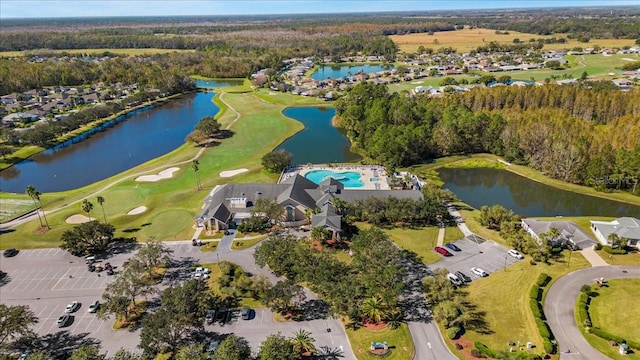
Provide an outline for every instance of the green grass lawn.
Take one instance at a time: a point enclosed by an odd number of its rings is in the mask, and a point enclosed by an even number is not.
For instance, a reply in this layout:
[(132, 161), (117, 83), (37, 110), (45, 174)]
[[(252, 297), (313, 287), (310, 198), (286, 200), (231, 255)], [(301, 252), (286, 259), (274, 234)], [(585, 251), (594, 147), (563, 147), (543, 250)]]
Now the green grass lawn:
[(464, 235), (459, 229), (456, 225), (452, 227), (447, 227), (445, 230), (445, 234), (444, 243), (453, 242), (460, 239), (464, 237)]
[[(388, 235), (390, 240), (403, 249), (411, 251), (415, 253), (421, 258), (424, 263), (432, 263), (440, 260), (442, 258), (433, 250), (437, 243), (438, 231), (439, 231), (438, 227), (425, 227), (421, 228), (404, 228), (382, 229)], [(361, 223), (360, 222), (356, 224), (360, 229), (367, 229), (371, 227), (371, 224)]]
[(624, 255), (614, 255), (606, 253), (603, 249), (596, 251), (601, 258), (606, 262), (611, 265), (625, 265), (640, 266), (640, 252), (629, 253)]
[(406, 324), (402, 324), (400, 327), (394, 330), (388, 326), (382, 330), (374, 331), (363, 328), (356, 330), (347, 329), (346, 332), (352, 347), (354, 353), (357, 359), (361, 360), (378, 359), (378, 357), (369, 354), (368, 350), (372, 341), (378, 342), (387, 341), (388, 345), (392, 348), (391, 353), (384, 359), (399, 360), (411, 360), (413, 357), (414, 349), (412, 340), (408, 328)]
[[(221, 274), (220, 269), (217, 263), (209, 263), (205, 264), (201, 264), (200, 266), (207, 268), (211, 270), (210, 277), (207, 281), (210, 289), (217, 295), (224, 297), (227, 296), (220, 291), (219, 281)], [(241, 298), (239, 303), (239, 307), (248, 306), (255, 309), (258, 308), (264, 308), (265, 306), (260, 302), (252, 298)], [(239, 266), (234, 264), (236, 267), (236, 271), (245, 271)]]
[(507, 343), (510, 341), (524, 343), (530, 341), (542, 350), (542, 343), (529, 306), (529, 290), (536, 281), (540, 273), (548, 273), (554, 281), (566, 273), (588, 267), (589, 263), (578, 253), (573, 253), (569, 264), (567, 251), (565, 251), (560, 258), (551, 261), (552, 265), (542, 264), (530, 265), (527, 258), (503, 270), (494, 272), (490, 276), (473, 282), (466, 288), (469, 294), (469, 300), (477, 306), (477, 311), (485, 312), (485, 320), (490, 331), (486, 333), (470, 330), (466, 332), (464, 336), (472, 341), (479, 341), (496, 350), (508, 350)]
[(7, 221), (33, 210), (37, 207), (36, 205), (30, 197), (24, 194), (20, 194), (4, 193), (0, 192), (0, 222)]
[(242, 250), (253, 246), (260, 242), (268, 237), (267, 235), (263, 235), (256, 238), (245, 240), (238, 239), (234, 239), (234, 240), (231, 247), (232, 250)]
[(612, 279), (608, 281), (609, 286), (598, 289), (599, 296), (592, 298), (589, 309), (589, 313), (594, 327), (598, 327), (610, 333), (635, 342), (640, 343), (640, 304), (638, 300), (640, 297), (640, 279)]
[[(198, 212), (207, 193), (216, 185), (229, 182), (246, 183), (250, 182), (271, 183), (277, 181), (277, 174), (264, 173), (260, 161), (262, 155), (273, 149), (285, 139), (303, 128), (302, 124), (282, 115), (283, 106), (258, 99), (250, 93), (244, 94), (226, 93), (223, 100), (242, 114), (232, 127), (233, 136), (206, 150), (199, 159), (202, 190), (196, 190), (195, 175), (189, 164), (177, 165), (180, 169), (173, 178), (153, 183), (138, 183), (131, 175), (157, 168), (153, 173), (168, 167), (173, 163), (191, 159), (201, 148), (186, 144), (166, 155), (112, 177), (82, 188), (64, 192), (41, 194), (44, 209), (53, 209), (66, 204), (72, 204), (46, 217), (53, 228), (42, 235), (33, 233), (39, 225), (37, 220), (19, 226), (12, 232), (4, 233), (1, 247), (37, 248), (56, 247), (62, 233), (73, 226), (64, 221), (73, 214), (82, 213), (79, 202), (82, 198), (97, 191), (105, 198), (104, 209), (108, 221), (117, 228), (116, 236), (135, 237), (141, 241), (152, 238), (159, 240), (191, 239), (193, 232), (193, 218)], [(219, 178), (220, 171), (247, 168), (247, 172), (229, 179)], [(140, 215), (130, 216), (125, 212), (142, 205), (149, 209)], [(94, 203), (94, 216), (101, 218), (102, 212), (93, 195), (88, 199)], [(105, 186), (120, 179), (120, 183), (101, 191)], [(295, 105), (297, 97), (291, 96), (289, 103)]]

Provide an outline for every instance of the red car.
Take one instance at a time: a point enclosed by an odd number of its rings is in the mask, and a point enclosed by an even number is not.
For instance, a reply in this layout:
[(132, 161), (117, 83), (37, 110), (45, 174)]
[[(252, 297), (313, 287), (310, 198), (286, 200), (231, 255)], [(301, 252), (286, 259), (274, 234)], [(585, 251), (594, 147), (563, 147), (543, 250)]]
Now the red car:
[(453, 256), (453, 254), (451, 253), (446, 249), (442, 247), (437, 246), (433, 249), (437, 252), (442, 255), (446, 257)]

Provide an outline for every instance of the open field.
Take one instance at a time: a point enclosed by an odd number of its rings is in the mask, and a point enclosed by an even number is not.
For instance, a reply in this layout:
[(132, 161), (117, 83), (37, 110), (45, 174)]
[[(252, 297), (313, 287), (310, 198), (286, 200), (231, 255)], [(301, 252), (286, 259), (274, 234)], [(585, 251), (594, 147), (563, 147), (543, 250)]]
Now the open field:
[[(432, 263), (441, 259), (441, 256), (433, 250), (437, 243), (439, 227), (425, 227), (421, 228), (404, 228), (382, 229), (389, 239), (401, 248), (415, 253), (420, 257), (424, 263)], [(373, 226), (367, 223), (358, 222), (356, 224), (359, 229), (366, 229)], [(454, 230), (448, 232), (455, 234)]]
[(120, 55), (127, 55), (131, 56), (142, 55), (152, 55), (179, 52), (193, 52), (196, 50), (188, 49), (171, 49), (149, 48), (129, 48), (123, 49), (102, 48), (98, 49), (61, 49), (59, 50), (47, 49), (20, 51), (10, 51), (0, 52), (0, 57), (16, 57), (28, 55), (44, 53), (49, 54), (53, 53), (56, 54), (66, 53), (76, 55), (82, 55), (86, 54), (97, 55), (101, 55), (107, 52)]
[[(99, 194), (105, 198), (104, 208), (109, 222), (117, 228), (116, 236), (136, 237), (140, 242), (150, 238), (161, 240), (190, 239), (193, 234), (193, 218), (199, 210), (206, 195), (215, 185), (228, 182), (217, 175), (225, 169), (246, 168), (250, 170), (234, 178), (234, 182), (276, 182), (277, 175), (263, 172), (260, 160), (263, 154), (273, 149), (285, 139), (303, 128), (302, 124), (281, 115), (284, 106), (257, 99), (252, 93), (243, 94), (225, 93), (222, 97), (229, 106), (240, 112), (241, 116), (231, 127), (234, 135), (206, 149), (199, 159), (202, 190), (196, 190), (196, 178), (188, 163), (200, 149), (190, 144), (186, 144), (166, 155), (112, 177), (85, 187), (65, 192), (41, 194), (44, 209), (51, 209), (70, 204), (62, 209), (46, 216), (53, 229), (43, 234), (38, 235), (34, 233), (38, 225), (37, 220), (22, 225), (3, 235), (2, 248), (14, 247), (31, 248), (56, 247), (62, 233), (72, 227), (64, 221), (69, 216), (81, 212), (79, 201), (87, 196), (95, 205), (94, 211), (101, 211), (95, 203), (95, 196)], [(135, 175), (145, 172), (155, 173), (183, 161), (188, 162), (179, 166), (173, 178), (153, 183), (139, 183), (134, 181)], [(125, 212), (142, 205), (146, 206), (148, 210), (140, 215), (130, 216)], [(302, 99), (306, 105), (312, 100), (289, 95), (288, 104), (295, 106)], [(233, 111), (225, 111), (221, 123), (230, 123), (236, 116)], [(118, 181), (116, 185), (102, 191), (107, 185)]]
[(640, 279), (613, 279), (608, 281), (609, 286), (598, 289), (599, 296), (592, 298), (589, 309), (589, 313), (594, 327), (598, 327), (620, 337), (639, 343), (640, 343), (640, 305), (637, 300), (640, 296)]
[[(511, 31), (506, 35), (497, 35), (493, 29), (473, 29), (466, 27), (465, 29), (452, 31), (436, 32), (432, 35), (425, 33), (419, 33), (404, 35), (394, 35), (390, 36), (391, 40), (398, 45), (401, 51), (408, 53), (415, 53), (420, 45), (426, 48), (432, 48), (436, 50), (442, 47), (451, 47), (457, 49), (458, 52), (467, 52), (490, 42), (497, 42), (503, 44), (513, 44), (513, 40), (517, 38), (524, 42), (528, 42), (531, 38), (538, 39), (542, 38), (545, 39), (554, 37), (559, 38), (563, 37), (567, 38), (566, 34), (557, 34), (547, 36)], [(570, 49), (576, 47), (591, 47), (598, 45), (604, 48), (609, 47), (613, 47), (634, 46), (634, 39), (593, 39), (588, 43), (582, 43), (575, 40), (568, 39), (568, 42), (564, 44), (545, 44), (542, 50), (559, 49)]]
[(387, 341), (390, 348), (393, 347), (390, 354), (383, 358), (394, 360), (413, 359), (414, 348), (410, 333), (406, 324), (401, 324), (400, 327), (394, 330), (388, 326), (381, 330), (377, 331), (370, 330), (363, 328), (356, 330), (347, 329), (346, 332), (352, 347), (354, 353), (359, 360), (379, 359), (379, 357), (369, 354), (368, 350), (372, 341), (378, 342)]
[(529, 290), (536, 281), (540, 273), (548, 273), (554, 281), (565, 274), (579, 269), (589, 267), (588, 263), (580, 253), (572, 253), (570, 264), (568, 260), (568, 251), (564, 251), (559, 258), (550, 260), (551, 265), (538, 263), (534, 266), (529, 264), (528, 258), (509, 267), (504, 271), (496, 271), (488, 277), (473, 282), (467, 287), (470, 301), (477, 306), (476, 311), (485, 312), (485, 319), (491, 332), (487, 333), (472, 331), (467, 331), (464, 336), (473, 341), (479, 341), (496, 350), (508, 350), (507, 342), (511, 341), (523, 344), (530, 341), (537, 346), (536, 352), (542, 351), (542, 343), (529, 306)]

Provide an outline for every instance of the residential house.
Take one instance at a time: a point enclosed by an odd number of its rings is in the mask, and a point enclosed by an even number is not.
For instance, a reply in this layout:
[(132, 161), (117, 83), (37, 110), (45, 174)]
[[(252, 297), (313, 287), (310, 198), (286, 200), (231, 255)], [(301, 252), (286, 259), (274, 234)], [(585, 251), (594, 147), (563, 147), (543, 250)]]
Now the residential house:
[(556, 228), (559, 232), (559, 236), (554, 239), (546, 239), (552, 246), (563, 246), (572, 245), (577, 247), (583, 249), (593, 246), (597, 242), (575, 223), (568, 221), (543, 221), (529, 218), (521, 219), (521, 226), (535, 239), (541, 243), (543, 234), (548, 233), (551, 228)]
[(12, 125), (17, 122), (26, 123), (34, 122), (38, 120), (39, 120), (39, 116), (34, 114), (27, 113), (21, 112), (16, 113), (10, 114), (2, 118), (2, 123), (6, 125)]
[[(277, 184), (227, 184), (215, 187), (204, 200), (205, 204), (204, 209), (195, 219), (195, 224), (213, 230), (227, 229), (231, 222), (239, 223), (243, 219), (250, 217), (253, 206), (258, 200), (263, 198), (275, 200), (283, 209), (285, 214), (282, 224), (288, 227), (300, 226), (309, 224), (313, 227), (321, 226), (331, 231), (337, 236), (342, 231), (341, 222), (341, 216), (334, 206), (334, 198), (348, 203), (375, 197), (385, 198), (392, 197), (418, 200), (422, 198), (422, 193), (417, 190), (371, 190), (345, 189), (343, 184), (336, 180), (331, 178), (317, 184), (300, 175), (294, 175)], [(312, 215), (309, 222), (309, 214), (314, 213), (318, 208), (320, 211)]]
[(608, 239), (611, 234), (615, 234), (622, 238), (628, 239), (627, 245), (640, 249), (640, 219), (629, 217), (621, 217), (610, 222), (602, 221), (590, 221), (591, 225), (590, 226), (598, 241), (603, 245), (611, 245)]

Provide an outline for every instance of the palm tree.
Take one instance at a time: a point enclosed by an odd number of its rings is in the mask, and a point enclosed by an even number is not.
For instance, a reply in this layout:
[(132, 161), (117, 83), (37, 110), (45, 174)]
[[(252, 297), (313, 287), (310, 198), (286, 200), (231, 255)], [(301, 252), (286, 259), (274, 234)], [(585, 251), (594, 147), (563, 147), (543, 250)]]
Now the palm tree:
[(291, 342), (295, 350), (301, 354), (308, 352), (315, 353), (316, 349), (314, 345), (315, 339), (311, 336), (311, 332), (301, 329), (294, 333), (294, 336), (290, 338), (290, 342)]
[(627, 244), (628, 240), (626, 238), (622, 237), (615, 233), (611, 233), (607, 238), (608, 242), (611, 244), (612, 248), (624, 248)]
[(96, 200), (101, 207), (103, 212), (104, 222), (107, 223), (106, 215), (104, 209), (103, 204), (105, 201), (104, 197), (100, 196), (97, 196)]
[(363, 314), (367, 319), (375, 324), (377, 324), (381, 322), (384, 316), (386, 316), (386, 306), (383, 300), (379, 297), (375, 296), (365, 300), (362, 305), (362, 310)]
[(192, 169), (194, 170), (196, 177), (197, 186), (197, 190), (200, 190), (201, 188), (199, 177), (199, 161), (196, 159), (195, 158), (192, 162)]
[(89, 201), (86, 199), (82, 201), (81, 206), (82, 210), (87, 213), (87, 215), (89, 219), (90, 222), (91, 220), (90, 213), (93, 208), (93, 204)]
[(48, 222), (47, 222), (45, 213), (42, 210), (42, 217), (40, 215), (40, 210), (42, 207), (41, 200), (40, 202), (40, 197), (41, 193), (36, 190), (32, 185), (28, 185), (26, 188), (26, 193), (32, 200), (37, 208), (36, 211), (37, 214), (40, 222), (40, 226), (43, 227), (42, 218), (43, 217), (44, 217), (45, 223), (47, 228), (49, 228)]

